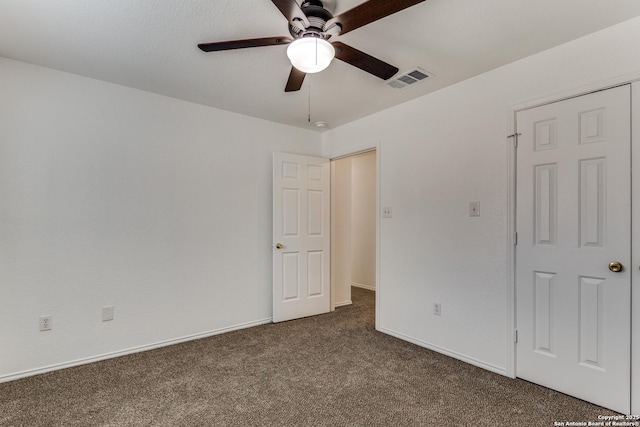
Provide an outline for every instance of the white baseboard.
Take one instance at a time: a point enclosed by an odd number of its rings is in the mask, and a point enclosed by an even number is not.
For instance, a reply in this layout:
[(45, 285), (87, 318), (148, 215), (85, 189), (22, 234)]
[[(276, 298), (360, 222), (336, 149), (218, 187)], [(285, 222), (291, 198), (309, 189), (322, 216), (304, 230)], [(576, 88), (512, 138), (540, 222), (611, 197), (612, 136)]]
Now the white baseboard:
[(350, 305), (352, 304), (352, 300), (348, 300), (346, 301), (335, 303), (335, 307), (337, 308), (338, 307)]
[(412, 343), (462, 361), (470, 364), (505, 376), (509, 376), (507, 372), (506, 368), (493, 365), (459, 353), (432, 344), (421, 340), (410, 337), (398, 332), (384, 328), (378, 328), (377, 330), (381, 332)]
[(350, 282), (350, 286), (361, 288), (373, 291), (376, 291), (375, 285), (371, 286), (371, 285), (362, 284), (354, 282)]
[(155, 349), (181, 343), (208, 337), (236, 330), (248, 328), (273, 322), (271, 317), (259, 320), (240, 324), (205, 332), (182, 337), (155, 343), (90, 357), (43, 367), (0, 376), (0, 383), (7, 382), (31, 376), (82, 365), (131, 354)]

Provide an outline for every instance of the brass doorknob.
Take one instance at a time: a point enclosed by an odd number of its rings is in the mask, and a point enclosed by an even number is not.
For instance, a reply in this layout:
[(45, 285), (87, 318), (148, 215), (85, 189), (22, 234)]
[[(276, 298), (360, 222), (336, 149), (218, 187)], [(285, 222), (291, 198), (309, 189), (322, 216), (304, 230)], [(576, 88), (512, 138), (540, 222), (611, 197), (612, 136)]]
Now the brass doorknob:
[(279, 243), (277, 243), (276, 246), (277, 249), (281, 249), (285, 246), (283, 244)]
[(617, 261), (611, 261), (608, 266), (609, 270), (616, 273), (622, 271), (623, 267), (621, 263)]

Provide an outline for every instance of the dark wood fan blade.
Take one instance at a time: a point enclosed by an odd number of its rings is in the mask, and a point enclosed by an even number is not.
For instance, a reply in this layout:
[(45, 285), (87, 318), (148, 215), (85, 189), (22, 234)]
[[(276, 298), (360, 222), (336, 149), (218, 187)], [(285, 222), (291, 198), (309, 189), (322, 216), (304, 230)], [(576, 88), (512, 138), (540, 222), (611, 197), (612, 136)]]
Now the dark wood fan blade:
[(396, 67), (391, 65), (374, 57), (356, 49), (341, 42), (336, 41), (332, 43), (335, 49), (336, 54), (335, 57), (360, 69), (385, 80), (389, 79), (400, 70)]
[(306, 73), (300, 71), (294, 67), (292, 67), (285, 89), (285, 92), (291, 92), (300, 90), (302, 86)]
[(290, 23), (294, 24), (300, 28), (300, 26), (295, 23), (300, 22), (304, 26), (300, 29), (304, 29), (310, 26), (308, 19), (298, 4), (295, 0), (271, 0)]
[(424, 1), (426, 0), (369, 0), (335, 17), (326, 23), (328, 29), (333, 23), (337, 23), (342, 27), (341, 34), (343, 34), (395, 13)]
[(197, 44), (198, 46), (203, 52), (220, 51), (238, 49), (256, 47), (278, 45), (291, 43), (292, 39), (289, 37), (268, 37), (266, 38), (248, 39), (206, 43)]

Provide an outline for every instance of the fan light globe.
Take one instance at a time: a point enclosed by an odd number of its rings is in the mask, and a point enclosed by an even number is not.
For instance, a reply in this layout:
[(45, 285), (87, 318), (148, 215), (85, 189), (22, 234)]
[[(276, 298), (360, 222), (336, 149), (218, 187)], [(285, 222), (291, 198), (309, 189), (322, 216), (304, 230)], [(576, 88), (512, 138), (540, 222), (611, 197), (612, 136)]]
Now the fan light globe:
[(331, 62), (335, 55), (335, 49), (330, 43), (323, 39), (318, 37), (304, 37), (295, 40), (288, 46), (287, 55), (295, 68), (305, 73), (317, 73), (327, 68)]

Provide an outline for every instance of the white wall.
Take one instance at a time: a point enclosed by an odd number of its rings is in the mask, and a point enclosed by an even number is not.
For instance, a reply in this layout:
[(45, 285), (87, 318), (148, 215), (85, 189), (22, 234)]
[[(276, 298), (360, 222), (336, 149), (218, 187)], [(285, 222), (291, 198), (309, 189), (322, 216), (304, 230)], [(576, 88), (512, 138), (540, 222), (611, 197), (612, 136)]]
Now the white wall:
[[(508, 284), (507, 270), (508, 212), (508, 135), (512, 121), (510, 106), (536, 98), (556, 94), (640, 71), (640, 17), (484, 74), (456, 85), (327, 132), (323, 134), (324, 156), (330, 156), (360, 149), (364, 145), (380, 143), (381, 205), (393, 207), (393, 218), (381, 220), (378, 325), (380, 330), (441, 351), (498, 372), (506, 373), (509, 367)], [(481, 217), (468, 217), (469, 201), (481, 201)], [(442, 317), (431, 314), (433, 302), (442, 303)]]
[[(272, 150), (317, 155), (322, 151), (319, 134), (272, 123), (90, 79), (0, 58), (0, 325), (0, 381), (75, 361), (83, 361), (186, 337), (269, 321), (271, 314), (271, 178)], [(53, 315), (53, 331), (38, 332), (38, 318), (42, 315)], [(115, 321), (101, 323), (101, 306), (115, 305)]]
[(331, 202), (331, 265), (332, 297), (335, 307), (347, 305), (352, 303), (350, 286), (351, 278), (351, 164), (351, 158), (343, 158), (331, 162), (332, 173), (331, 178), (332, 185)]
[(349, 158), (351, 162), (351, 266), (351, 284), (375, 291), (376, 279), (376, 157), (375, 150)]

